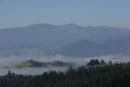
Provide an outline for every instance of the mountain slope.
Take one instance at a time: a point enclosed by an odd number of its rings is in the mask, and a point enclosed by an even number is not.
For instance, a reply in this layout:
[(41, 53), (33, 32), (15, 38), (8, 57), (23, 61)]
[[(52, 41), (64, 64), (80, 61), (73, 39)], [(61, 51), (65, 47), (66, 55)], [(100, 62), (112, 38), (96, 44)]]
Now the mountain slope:
[(123, 37), (119, 39), (116, 39), (110, 40), (105, 43), (104, 44), (105, 48), (106, 46), (107, 51), (106, 52), (110, 54), (116, 54), (114, 53), (123, 54), (130, 54), (130, 35)]
[(73, 43), (62, 48), (58, 49), (53, 52), (56, 54), (60, 54), (66, 56), (80, 57), (84, 57), (97, 56), (112, 55), (118, 54), (121, 55), (127, 55), (125, 54), (129, 55), (130, 53), (130, 38), (129, 38), (130, 36), (126, 36), (124, 37), (119, 39), (115, 39), (105, 42), (107, 43), (99, 44), (95, 43), (84, 39), (74, 42)]
[(97, 44), (93, 42), (91, 42), (85, 39), (84, 39), (74, 42), (71, 44), (59, 49), (55, 50), (54, 51), (55, 54), (60, 54), (66, 56), (80, 57), (91, 56), (97, 56), (103, 54), (103, 47), (99, 44)]

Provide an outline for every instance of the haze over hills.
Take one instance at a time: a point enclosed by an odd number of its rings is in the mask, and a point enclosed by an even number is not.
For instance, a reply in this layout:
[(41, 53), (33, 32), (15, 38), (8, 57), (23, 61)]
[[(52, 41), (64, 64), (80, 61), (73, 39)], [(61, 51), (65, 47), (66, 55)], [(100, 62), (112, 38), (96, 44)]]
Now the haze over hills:
[(23, 27), (15, 28), (1, 29), (0, 32), (0, 55), (8, 56), (9, 55), (24, 55), (28, 54), (33, 55), (45, 55), (46, 53), (50, 55), (53, 54), (62, 54), (66, 56), (95, 56), (112, 54), (125, 53), (129, 53), (129, 48), (130, 46), (129, 41), (130, 43), (129, 37), (130, 33), (130, 29), (123, 28), (107, 27), (96, 27), (90, 26), (84, 27), (86, 26), (81, 26), (74, 24), (59, 25), (43, 24), (34, 24), (32, 25)]

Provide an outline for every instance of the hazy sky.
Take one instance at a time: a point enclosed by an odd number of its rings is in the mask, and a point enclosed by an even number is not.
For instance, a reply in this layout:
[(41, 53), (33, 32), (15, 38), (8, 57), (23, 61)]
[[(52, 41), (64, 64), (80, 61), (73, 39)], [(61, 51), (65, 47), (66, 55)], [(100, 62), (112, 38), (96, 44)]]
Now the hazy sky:
[(0, 28), (21, 26), (30, 25), (28, 24), (42, 23), (59, 24), (74, 23), (82, 25), (101, 26), (109, 26), (126, 27), (130, 28), (130, 0), (0, 0)]

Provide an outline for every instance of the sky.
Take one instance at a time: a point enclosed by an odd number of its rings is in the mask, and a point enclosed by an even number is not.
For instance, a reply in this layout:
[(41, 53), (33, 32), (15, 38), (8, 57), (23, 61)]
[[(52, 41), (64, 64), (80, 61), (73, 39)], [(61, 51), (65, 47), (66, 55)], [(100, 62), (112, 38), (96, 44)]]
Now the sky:
[(104, 26), (123, 27), (130, 28), (130, 0), (0, 0), (0, 28), (16, 27), (21, 26), (25, 26), (33, 24), (44, 23), (54, 24), (59, 25), (63, 24), (74, 23), (79, 25), (88, 26)]

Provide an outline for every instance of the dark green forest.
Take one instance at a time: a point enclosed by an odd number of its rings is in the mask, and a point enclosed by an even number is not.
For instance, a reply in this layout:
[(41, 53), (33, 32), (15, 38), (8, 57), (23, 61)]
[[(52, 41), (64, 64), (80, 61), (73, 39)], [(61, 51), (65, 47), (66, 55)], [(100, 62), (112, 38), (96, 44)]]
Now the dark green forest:
[(60, 72), (53, 71), (47, 72), (46, 72), (41, 75), (34, 75), (36, 76), (30, 75), (16, 75), (13, 73), (10, 72), (10, 70), (6, 76), (0, 76), (0, 87), (130, 87), (130, 63), (114, 63), (108, 62), (110, 63), (105, 63), (102, 59), (102, 61), (95, 60), (91, 60), (90, 62), (83, 66), (78, 68), (79, 69), (74, 69), (71, 67), (65, 72), (58, 71)]

